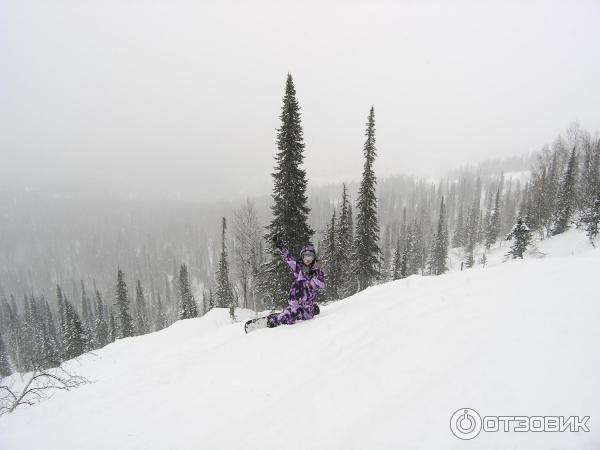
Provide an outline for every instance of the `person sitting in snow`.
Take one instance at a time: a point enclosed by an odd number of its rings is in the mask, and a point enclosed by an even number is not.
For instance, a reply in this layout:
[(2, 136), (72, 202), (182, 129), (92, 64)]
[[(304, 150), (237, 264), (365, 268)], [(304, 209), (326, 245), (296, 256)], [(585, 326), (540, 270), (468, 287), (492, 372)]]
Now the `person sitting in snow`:
[(288, 299), (288, 306), (280, 313), (276, 313), (270, 314), (267, 318), (267, 327), (275, 327), (282, 324), (292, 324), (299, 320), (308, 320), (319, 313), (319, 309), (316, 303), (316, 298), (318, 290), (325, 289), (325, 275), (321, 268), (316, 265), (316, 252), (313, 244), (309, 243), (303, 246), (300, 254), (301, 264), (299, 264), (280, 239), (275, 236), (273, 240), (278, 251), (282, 259), (286, 264), (292, 273), (293, 280)]

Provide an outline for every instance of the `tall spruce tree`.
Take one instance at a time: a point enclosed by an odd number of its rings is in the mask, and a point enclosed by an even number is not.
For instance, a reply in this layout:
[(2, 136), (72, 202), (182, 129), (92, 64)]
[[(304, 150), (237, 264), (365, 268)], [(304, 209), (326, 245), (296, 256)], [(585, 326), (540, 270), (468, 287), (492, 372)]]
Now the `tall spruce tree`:
[(562, 233), (568, 229), (574, 211), (576, 207), (576, 193), (577, 159), (576, 148), (574, 147), (571, 153), (564, 176), (561, 183), (556, 207), (554, 228), (551, 234), (556, 235)]
[(142, 335), (148, 333), (149, 331), (148, 315), (145, 296), (143, 290), (140, 280), (138, 278), (136, 285), (136, 330), (138, 335)]
[(465, 255), (465, 266), (469, 268), (474, 266), (475, 262), (474, 255), (474, 250), (477, 243), (477, 230), (479, 226), (479, 198), (476, 198), (470, 210), (470, 211), (466, 226), (464, 251)]
[(396, 246), (394, 251), (392, 269), (392, 279), (397, 280), (401, 278), (402, 256), (401, 240), (398, 238), (396, 242)]
[(591, 207), (587, 208), (582, 218), (582, 222), (585, 223), (586, 233), (590, 240), (593, 246), (595, 246), (594, 242), (599, 233), (600, 225), (600, 195)]
[(203, 305), (202, 309), (203, 315), (205, 314), (211, 309), (209, 303), (208, 299), (208, 295), (206, 289), (203, 290), (202, 299), (202, 305)]
[(340, 208), (340, 212), (336, 229), (336, 260), (339, 268), (338, 279), (338, 298), (344, 298), (357, 292), (357, 284), (353, 269), (352, 263), (351, 250), (353, 246), (354, 236), (352, 210), (351, 204), (345, 183), (344, 182)]
[(177, 290), (173, 291), (173, 286), (176, 286), (179, 275), (177, 271), (173, 273), (175, 275), (172, 282), (166, 274), (164, 278), (165, 284), (164, 288), (165, 298), (164, 304), (168, 322), (170, 324), (174, 322), (178, 319), (179, 311), (179, 307), (177, 297), (179, 296), (176, 294)]
[(94, 320), (93, 309), (90, 302), (83, 280), (80, 280), (81, 286), (81, 299), (82, 311), (81, 318), (84, 329), (87, 335), (87, 340), (90, 344), (93, 342), (92, 335), (93, 324)]
[(432, 246), (429, 264), (429, 270), (432, 275), (440, 275), (448, 270), (446, 264), (448, 253), (448, 239), (445, 221), (445, 212), (444, 197), (442, 196), (437, 230), (432, 241)]
[(373, 168), (374, 161), (376, 156), (375, 137), (375, 118), (374, 107), (371, 107), (366, 125), (366, 139), (363, 150), (365, 158), (362, 179), (357, 200), (357, 214), (354, 253), (356, 263), (354, 267), (359, 290), (362, 290), (374, 284), (381, 276), (382, 252), (378, 245), (379, 235), (379, 229), (377, 211), (376, 185), (377, 181)]
[(543, 195), (541, 201), (541, 221), (547, 235), (552, 234), (554, 216), (558, 195), (558, 191), (560, 183), (560, 167), (558, 155), (558, 152), (555, 151), (552, 156), (547, 172), (542, 189), (543, 189)]
[(545, 225), (543, 213), (543, 206), (545, 193), (544, 189), (546, 174), (546, 169), (544, 166), (539, 172), (537, 171), (533, 172), (531, 179), (531, 192), (530, 196), (531, 204), (531, 212), (536, 229), (538, 230), (542, 239), (545, 237), (545, 232), (544, 225)]
[(411, 232), (407, 240), (405, 248), (407, 251), (407, 258), (405, 264), (403, 261), (403, 270), (401, 270), (401, 277), (403, 278), (410, 275), (417, 274), (423, 267), (424, 257), (423, 253), (424, 247), (424, 243), (422, 227), (421, 223), (415, 218), (411, 228)]
[(179, 288), (179, 294), (180, 308), (179, 319), (185, 319), (198, 317), (197, 306), (192, 293), (189, 278), (188, 270), (186, 265), (182, 264), (180, 268), (178, 288)]
[(127, 288), (123, 271), (119, 267), (118, 272), (116, 290), (116, 301), (118, 325), (118, 337), (122, 338), (129, 337), (134, 335), (134, 328), (132, 319), (129, 310), (130, 305)]
[(61, 287), (57, 283), (56, 288), (58, 311), (58, 328), (57, 332), (58, 340), (58, 352), (61, 356), (64, 355), (64, 350), (65, 344), (63, 338), (66, 332), (64, 329), (66, 325), (65, 311), (64, 304), (64, 298)]
[(162, 302), (160, 293), (158, 293), (157, 296), (157, 307), (156, 326), (155, 328), (157, 331), (165, 328), (168, 326), (168, 322), (166, 314)]
[(382, 255), (382, 263), (380, 273), (380, 281), (383, 282), (389, 281), (392, 275), (392, 261), (393, 257), (392, 246), (392, 235), (391, 228), (388, 223), (383, 229), (382, 238), (382, 249), (381, 247)]
[(20, 368), (19, 363), (20, 359), (19, 356), (21, 347), (20, 343), (21, 335), (19, 331), (19, 321), (16, 313), (11, 306), (6, 298), (2, 297), (0, 304), (0, 329), (3, 334), (6, 354), (8, 359), (7, 360), (12, 363), (12, 367), (18, 370)]
[(514, 197), (516, 195), (513, 188), (513, 183), (509, 179), (507, 191), (503, 197), (503, 218), (501, 228), (501, 234), (505, 234), (509, 233), (513, 225), (516, 214), (515, 201)]
[(466, 238), (465, 239), (466, 233), (466, 229), (462, 205), (461, 204), (456, 222), (452, 243), (453, 247), (461, 247), (465, 246)]
[(62, 339), (64, 343), (64, 359), (67, 360), (74, 358), (84, 353), (87, 347), (87, 336), (82, 322), (79, 316), (65, 295), (63, 296), (64, 306), (64, 315), (65, 325), (63, 328), (63, 335)]
[(41, 361), (40, 337), (39, 326), (39, 320), (34, 296), (29, 297), (25, 294), (24, 299), (24, 309), (21, 328), (23, 335), (24, 348), (29, 369), (33, 368), (34, 364)]
[[(267, 228), (266, 239), (270, 247), (275, 235), (284, 242), (292, 254), (298, 255), (302, 246), (309, 241), (314, 232), (307, 222), (310, 209), (307, 205), (307, 182), (305, 170), (301, 168), (304, 157), (304, 145), (301, 121), (300, 107), (296, 98), (296, 92), (291, 74), (288, 73), (280, 118), (281, 124), (277, 131), (277, 143), (278, 151), (275, 158), (276, 163), (272, 175), (274, 183), (272, 197), (274, 202), (271, 208), (273, 216), (271, 221)], [(262, 294), (264, 301), (272, 306), (284, 306), (286, 302), (287, 292), (289, 288), (289, 272), (274, 249), (271, 256), (262, 266), (260, 280), (258, 288)]]
[(109, 342), (114, 342), (118, 338), (118, 334), (116, 320), (114, 309), (111, 307), (109, 307)]
[(420, 225), (415, 218), (415, 220), (412, 224), (408, 224), (406, 230), (406, 234), (400, 262), (399, 274), (401, 279), (418, 273), (421, 266), (420, 243), (422, 234), (420, 230)]
[(222, 243), (217, 272), (216, 276), (217, 288), (215, 293), (218, 307), (225, 308), (230, 308), (235, 302), (232, 288), (229, 277), (229, 269), (226, 245), (226, 218), (222, 217)]
[(95, 293), (96, 299), (95, 306), (94, 337), (95, 345), (98, 349), (104, 347), (109, 341), (109, 325), (104, 314), (104, 305), (99, 291), (96, 288)]
[(3, 301), (5, 307), (4, 310), (8, 324), (4, 329), (6, 334), (4, 335), (5, 343), (8, 347), (9, 356), (15, 370), (21, 372), (27, 371), (26, 366), (26, 353), (24, 349), (21, 321), (19, 317), (19, 311), (13, 296), (12, 293), (10, 296), (11, 300), (9, 305), (8, 300)]
[(324, 294), (325, 300), (337, 300), (339, 297), (338, 293), (339, 283), (339, 265), (337, 244), (338, 238), (336, 228), (336, 211), (334, 209), (329, 223), (324, 232), (324, 237), (319, 248), (320, 260), (327, 279), (327, 288)]
[(23, 329), (28, 334), (28, 338), (31, 339), (31, 351), (30, 355), (36, 363), (40, 364), (44, 368), (54, 367), (60, 363), (60, 358), (53, 337), (55, 333), (52, 329), (53, 325), (52, 318), (46, 315), (50, 312), (46, 308), (46, 301), (43, 299), (37, 299), (31, 294), (30, 300), (26, 306), (26, 315)]
[(209, 289), (208, 302), (208, 310), (210, 310), (214, 308), (215, 306), (214, 294), (212, 289)]
[(585, 211), (594, 207), (596, 200), (600, 199), (600, 139), (598, 139), (595, 144), (588, 140), (584, 150), (584, 159), (581, 180), (582, 201), (581, 208)]
[(487, 228), (485, 234), (485, 248), (488, 249), (496, 243), (500, 230), (501, 221), (500, 200), (500, 191), (498, 187), (495, 198), (494, 206), (488, 221), (487, 224)]
[(522, 259), (525, 251), (530, 242), (530, 229), (522, 217), (518, 215), (515, 223), (510, 233), (507, 235), (507, 239), (512, 239), (512, 245), (507, 255), (511, 256), (513, 259), (520, 258)]
[(13, 371), (9, 355), (3, 339), (0, 332), (0, 378), (10, 376), (13, 372)]
[(44, 299), (40, 304), (40, 308), (43, 312), (42, 317), (42, 326), (43, 330), (42, 335), (42, 346), (43, 360), (45, 363), (45, 367), (55, 367), (59, 365), (61, 361), (60, 356), (60, 352), (58, 342), (57, 330), (48, 301)]

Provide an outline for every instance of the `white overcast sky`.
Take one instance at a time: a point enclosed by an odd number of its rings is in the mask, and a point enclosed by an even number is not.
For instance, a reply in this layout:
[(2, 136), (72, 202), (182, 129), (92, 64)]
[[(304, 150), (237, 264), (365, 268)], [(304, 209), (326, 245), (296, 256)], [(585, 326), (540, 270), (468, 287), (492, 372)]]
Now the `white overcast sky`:
[(292, 72), (302, 110), (306, 147), (305, 167), (312, 185), (360, 178), (365, 123), (369, 107), (375, 105), (378, 153), (375, 169), (379, 176), (395, 173), (426, 173), (492, 157), (509, 156), (537, 150), (576, 120), (592, 133), (600, 129), (600, 1), (492, 1), (455, 2), (357, 1), (319, 2), (70, 0), (0, 0), (0, 180), (57, 180), (94, 183), (120, 189), (197, 192), (199, 198), (270, 190), (277, 125), (286, 74)]

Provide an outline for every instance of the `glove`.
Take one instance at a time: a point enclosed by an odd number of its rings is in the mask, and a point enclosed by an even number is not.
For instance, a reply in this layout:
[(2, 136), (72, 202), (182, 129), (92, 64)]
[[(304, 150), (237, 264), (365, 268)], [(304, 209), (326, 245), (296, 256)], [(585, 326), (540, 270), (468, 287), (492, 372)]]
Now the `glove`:
[(277, 249), (281, 249), (284, 245), (282, 240), (276, 235), (274, 236), (273, 237), (273, 241), (274, 245)]

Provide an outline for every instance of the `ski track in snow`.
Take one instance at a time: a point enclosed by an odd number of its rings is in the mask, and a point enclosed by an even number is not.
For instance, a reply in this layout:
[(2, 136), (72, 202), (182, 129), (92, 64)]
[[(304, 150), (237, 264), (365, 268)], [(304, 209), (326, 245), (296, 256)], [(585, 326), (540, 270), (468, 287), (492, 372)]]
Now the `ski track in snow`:
[[(311, 321), (244, 334), (243, 321), (255, 315), (250, 311), (238, 310), (239, 322), (232, 325), (226, 309), (214, 309), (202, 318), (180, 321), (160, 332), (124, 339), (66, 364), (69, 369), (95, 382), (68, 392), (57, 392), (52, 398), (0, 418), (0, 450), (87, 450), (287, 449), (524, 449), (600, 449), (600, 296), (598, 292), (600, 249), (593, 249), (582, 232), (572, 231), (537, 244), (539, 257), (502, 262), (509, 245), (489, 251), (487, 267), (447, 273), (437, 277), (415, 276), (373, 287), (347, 299), (321, 307), (321, 314)], [(459, 440), (450, 433), (450, 415), (461, 407), (471, 407), (483, 415), (589, 415), (589, 433), (480, 433), (472, 442)]]

